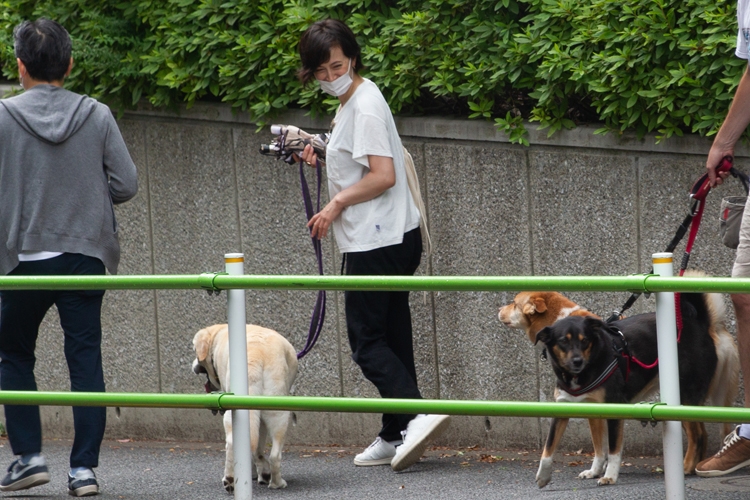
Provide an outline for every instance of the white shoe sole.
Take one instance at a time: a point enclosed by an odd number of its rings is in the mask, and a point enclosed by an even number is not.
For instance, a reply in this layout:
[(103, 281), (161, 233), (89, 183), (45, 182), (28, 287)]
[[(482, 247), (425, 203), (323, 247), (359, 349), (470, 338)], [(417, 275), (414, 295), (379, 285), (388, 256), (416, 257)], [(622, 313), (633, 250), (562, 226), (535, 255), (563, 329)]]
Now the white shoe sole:
[(354, 459), (354, 465), (362, 467), (371, 466), (387, 465), (391, 464), (393, 457), (384, 458), (375, 460), (362, 460)]
[(729, 474), (741, 468), (745, 467), (750, 466), (750, 460), (747, 460), (727, 470), (717, 470), (699, 471), (697, 468), (695, 471), (698, 476), (708, 478), (713, 477), (717, 477)]
[(422, 438), (407, 445), (405, 443), (397, 448), (397, 453), (391, 462), (391, 466), (394, 471), (401, 471), (406, 469), (415, 463), (420, 459), (428, 445), (429, 441), (443, 433), (450, 423), (450, 416), (444, 415), (434, 421), (431, 426), (426, 429)]
[(50, 481), (50, 476), (48, 472), (40, 472), (6, 486), (0, 486), (0, 491), (5, 492), (23, 490), (49, 483)]
[(74, 490), (69, 489), (68, 491), (69, 495), (78, 497), (98, 495), (99, 491), (98, 485), (89, 485), (87, 486), (83, 486), (78, 488)]

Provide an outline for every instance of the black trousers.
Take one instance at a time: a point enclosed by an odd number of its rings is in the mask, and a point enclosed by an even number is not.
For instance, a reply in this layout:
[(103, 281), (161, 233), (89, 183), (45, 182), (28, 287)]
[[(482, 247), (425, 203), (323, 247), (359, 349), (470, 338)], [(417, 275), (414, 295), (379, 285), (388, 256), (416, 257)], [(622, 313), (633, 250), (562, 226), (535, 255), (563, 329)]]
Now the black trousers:
[[(59, 290), (0, 291), (0, 389), (6, 390), (36, 391), (37, 387), (34, 374), (36, 345), (40, 323), (52, 305), (56, 305), (64, 335), (64, 352), (70, 373), (71, 391), (104, 392), (105, 388), (102, 366), (101, 345), (102, 334), (100, 318), (103, 290), (63, 291)], [(106, 409), (102, 407), (73, 407), (75, 437), (70, 457), (70, 467), (96, 467), (106, 423)], [(42, 452), (42, 435), (39, 406), (4, 405), (8, 436), (13, 453), (17, 455)], [(9, 275), (105, 275), (105, 267), (99, 259), (83, 255), (66, 253), (51, 259), (20, 263)]]
[[(421, 398), (418, 386), (413, 352), (412, 329), (408, 292), (358, 291), (345, 291), (345, 307), (348, 336), (352, 352), (352, 358), (360, 367), (365, 377), (375, 385), (383, 398)], [(402, 243), (369, 251), (346, 253), (346, 275), (413, 275), (420, 263), (422, 250), (421, 231), (417, 228), (406, 233)], [(382, 418), (382, 428), (378, 435), (386, 441), (401, 440), (401, 433), (415, 415), (384, 414)]]

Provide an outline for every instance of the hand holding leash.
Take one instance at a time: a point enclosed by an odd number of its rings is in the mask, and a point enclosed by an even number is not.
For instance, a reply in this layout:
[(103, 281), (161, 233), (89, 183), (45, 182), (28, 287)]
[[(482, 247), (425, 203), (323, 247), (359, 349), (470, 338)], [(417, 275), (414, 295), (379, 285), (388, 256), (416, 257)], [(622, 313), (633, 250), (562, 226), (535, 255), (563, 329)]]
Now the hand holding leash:
[[(300, 182), (305, 211), (308, 222), (320, 211), (321, 187), (321, 172), (316, 170), (317, 203), (314, 205), (304, 173), (303, 160), (312, 167), (325, 162), (327, 144), (331, 133), (319, 134), (310, 134), (294, 126), (284, 125), (271, 125), (271, 133), (276, 135), (275, 139), (269, 144), (260, 145), (260, 153), (269, 156), (273, 156), (289, 164), (299, 163)], [(311, 318), (307, 340), (305, 346), (297, 355), (298, 360), (306, 355), (314, 346), (320, 334), (325, 318), (326, 290), (319, 290), (317, 299)], [(323, 228), (319, 226), (310, 228), (312, 245), (316, 255), (318, 270), (319, 275), (323, 275), (323, 268), (322, 247), (318, 234)]]
[(304, 150), (309, 147), (314, 152), (315, 158), (308, 154), (304, 159), (309, 165), (317, 165), (318, 160), (323, 165), (325, 161), (327, 144), (330, 137), (329, 133), (319, 134), (311, 134), (306, 132), (298, 127), (289, 125), (271, 125), (271, 133), (277, 136), (270, 144), (263, 144), (260, 148), (260, 153), (269, 156), (274, 156), (278, 159), (282, 159), (287, 163), (291, 164), (299, 162)]
[[(689, 193), (689, 197), (691, 201), (688, 212), (671, 241), (667, 246), (665, 252), (673, 252), (689, 229), (690, 232), (680, 267), (679, 275), (682, 276), (687, 267), (692, 249), (702, 217), (706, 196), (712, 187), (720, 184), (730, 175), (739, 178), (746, 190), (750, 184), (748, 176), (733, 167), (733, 156), (725, 155), (718, 164), (711, 168), (707, 166), (707, 170), (693, 185)], [(607, 324), (618, 320), (623, 313), (632, 306), (641, 294), (633, 293), (620, 310), (616, 310), (607, 320)], [(709, 154), (709, 164), (715, 164), (711, 159), (713, 155)], [(678, 316), (678, 324), (682, 318)], [(682, 329), (679, 324), (677, 329)], [(652, 268), (649, 273), (653, 272)]]
[(725, 178), (729, 176), (733, 165), (733, 157), (729, 155), (725, 155), (722, 159), (714, 168), (707, 168), (707, 172), (698, 179), (693, 186), (690, 193), (690, 197), (695, 200), (703, 201), (710, 190), (713, 186), (721, 184)]
[[(307, 144), (299, 157), (301, 159), (298, 161), (304, 161), (309, 166), (316, 168), (319, 160), (317, 155), (312, 145)], [(297, 156), (296, 154), (293, 156)]]

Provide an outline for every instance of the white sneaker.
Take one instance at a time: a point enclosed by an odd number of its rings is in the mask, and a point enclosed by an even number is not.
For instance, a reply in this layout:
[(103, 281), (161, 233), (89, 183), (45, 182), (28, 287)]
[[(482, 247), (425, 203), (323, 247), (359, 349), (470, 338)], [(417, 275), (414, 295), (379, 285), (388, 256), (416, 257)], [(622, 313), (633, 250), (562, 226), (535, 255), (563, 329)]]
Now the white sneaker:
[(407, 427), (407, 430), (402, 432), (404, 436), (404, 443), (396, 448), (396, 452), (391, 463), (393, 471), (400, 471), (409, 467), (418, 461), (423, 454), (429, 442), (443, 433), (450, 423), (450, 415), (434, 415), (420, 414), (410, 421)]
[(391, 463), (391, 461), (396, 454), (396, 446), (378, 437), (362, 452), (354, 457), (354, 464), (357, 466), (367, 466), (386, 465)]

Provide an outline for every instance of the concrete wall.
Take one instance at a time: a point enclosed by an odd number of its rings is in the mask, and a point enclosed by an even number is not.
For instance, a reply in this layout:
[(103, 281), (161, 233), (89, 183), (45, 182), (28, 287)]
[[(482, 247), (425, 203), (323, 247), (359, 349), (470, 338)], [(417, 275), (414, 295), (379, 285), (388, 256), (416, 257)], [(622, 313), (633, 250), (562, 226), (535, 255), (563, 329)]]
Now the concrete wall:
[[(687, 211), (689, 187), (702, 170), (710, 141), (696, 137), (674, 138), (657, 145), (654, 138), (596, 136), (586, 127), (548, 137), (532, 129), (530, 148), (511, 144), (487, 122), (403, 117), (398, 123), (404, 142), (415, 158), (421, 178), (435, 250), (430, 260), (423, 259), (419, 275), (623, 275), (648, 271), (652, 253), (664, 250)], [(307, 234), (297, 168), (257, 154), (258, 146), (271, 138), (270, 133), (222, 105), (199, 105), (178, 115), (146, 110), (127, 114), (118, 121), (139, 171), (140, 191), (134, 200), (117, 208), (122, 248), (121, 274), (190, 274), (223, 270), (223, 253), (245, 252), (247, 274), (315, 274), (315, 260)], [(512, 292), (412, 293), (418, 376), (426, 398), (524, 401), (551, 400), (554, 382), (551, 370), (521, 332), (505, 328), (497, 319), (497, 307), (512, 300)], [(226, 294), (210, 296), (205, 291), (109, 291), (105, 297), (104, 357), (108, 391), (168, 393), (201, 393), (205, 380), (191, 373), (193, 334), (203, 326), (226, 321)], [(379, 397), (350, 358), (343, 313), (343, 293), (330, 293), (327, 319), (318, 346), (302, 360), (294, 392), (298, 395)], [(163, 410), (123, 408), (119, 416), (109, 409), (108, 437), (223, 440), (221, 420), (205, 410)], [(459, 417), (441, 441), (441, 445), (538, 448), (546, 437), (547, 419)], [(278, 291), (247, 291), (248, 321), (277, 329), (298, 348), (303, 347), (316, 292)], [(288, 439), (291, 443), (367, 445), (380, 429), (377, 415), (300, 413)], [(712, 192), (690, 266), (721, 276), (729, 275), (734, 254), (717, 239), (720, 197), (743, 192), (737, 180)], [(40, 390), (69, 390), (57, 316), (49, 314), (39, 341), (37, 370)], [(660, 452), (662, 430), (628, 422), (625, 444), (629, 452)], [(569, 293), (570, 298), (605, 316), (628, 298), (624, 293)], [(70, 408), (44, 408), (46, 436), (70, 436), (73, 428)], [(562, 446), (567, 449), (592, 449), (585, 421), (572, 421)], [(313, 120), (297, 112), (278, 119), (312, 131), (328, 128), (328, 120)], [(332, 238), (324, 240), (326, 274), (338, 274), (341, 260)], [(654, 298), (640, 298), (633, 313), (654, 310)], [(719, 447), (718, 426), (710, 426), (716, 438), (710, 447)], [(749, 171), (750, 161), (741, 158), (737, 165)]]

